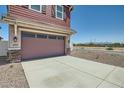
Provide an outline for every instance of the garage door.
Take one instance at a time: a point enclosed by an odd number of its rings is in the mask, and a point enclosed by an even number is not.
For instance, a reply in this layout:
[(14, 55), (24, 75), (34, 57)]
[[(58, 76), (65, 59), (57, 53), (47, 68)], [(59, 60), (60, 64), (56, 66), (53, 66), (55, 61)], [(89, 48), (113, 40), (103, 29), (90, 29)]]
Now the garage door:
[(38, 58), (47, 57), (55, 56), (64, 55), (64, 37), (62, 36), (47, 35), (45, 34), (37, 34), (25, 32), (22, 32), (22, 58), (23, 60), (28, 59)]

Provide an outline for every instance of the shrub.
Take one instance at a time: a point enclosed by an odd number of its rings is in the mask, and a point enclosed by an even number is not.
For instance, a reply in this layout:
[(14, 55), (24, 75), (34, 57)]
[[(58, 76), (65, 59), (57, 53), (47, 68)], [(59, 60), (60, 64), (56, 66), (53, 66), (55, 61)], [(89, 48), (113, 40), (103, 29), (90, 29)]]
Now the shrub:
[(107, 50), (113, 50), (113, 48), (112, 47), (108, 47), (108, 48), (105, 49)]
[(13, 68), (13, 65), (10, 65), (10, 68)]

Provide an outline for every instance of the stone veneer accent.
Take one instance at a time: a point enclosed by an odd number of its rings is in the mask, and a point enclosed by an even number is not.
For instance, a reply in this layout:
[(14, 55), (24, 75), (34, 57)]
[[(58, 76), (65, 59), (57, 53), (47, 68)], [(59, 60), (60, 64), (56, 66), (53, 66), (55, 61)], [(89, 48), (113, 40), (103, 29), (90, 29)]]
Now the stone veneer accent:
[(13, 62), (17, 63), (15, 62), (20, 62), (21, 60), (21, 50), (8, 50), (7, 54), (8, 60), (9, 61), (15, 63)]

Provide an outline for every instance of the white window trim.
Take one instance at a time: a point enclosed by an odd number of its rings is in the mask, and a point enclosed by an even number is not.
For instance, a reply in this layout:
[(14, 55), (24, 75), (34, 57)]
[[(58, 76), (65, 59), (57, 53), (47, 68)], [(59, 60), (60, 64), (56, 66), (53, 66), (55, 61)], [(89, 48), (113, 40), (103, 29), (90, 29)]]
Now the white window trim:
[(31, 8), (31, 5), (29, 5), (29, 9), (34, 11), (42, 13), (42, 5), (40, 5), (40, 11), (36, 10)]
[[(55, 17), (58, 19), (64, 20), (64, 7), (61, 5), (58, 6), (61, 6), (62, 8), (62, 12), (58, 11), (57, 11), (57, 7), (58, 5), (56, 5), (55, 8)], [(57, 12), (58, 12), (62, 13), (62, 18), (61, 18), (57, 16)]]

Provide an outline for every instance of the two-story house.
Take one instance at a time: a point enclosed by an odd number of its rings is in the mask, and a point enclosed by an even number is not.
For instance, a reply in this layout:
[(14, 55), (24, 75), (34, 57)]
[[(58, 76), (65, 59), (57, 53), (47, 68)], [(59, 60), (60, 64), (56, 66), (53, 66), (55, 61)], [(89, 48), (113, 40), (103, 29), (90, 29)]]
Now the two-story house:
[(14, 57), (14, 59), (22, 60), (36, 58), (48, 57), (55, 56), (64, 55), (68, 54), (70, 49), (69, 45), (70, 41), (70, 35), (73, 34), (70, 27), (70, 14), (72, 10), (73, 7), (69, 5), (8, 5), (7, 8), (8, 12), (6, 16), (3, 17), (3, 21), (8, 23), (9, 25), (9, 42), (8, 55), (11, 61)]

